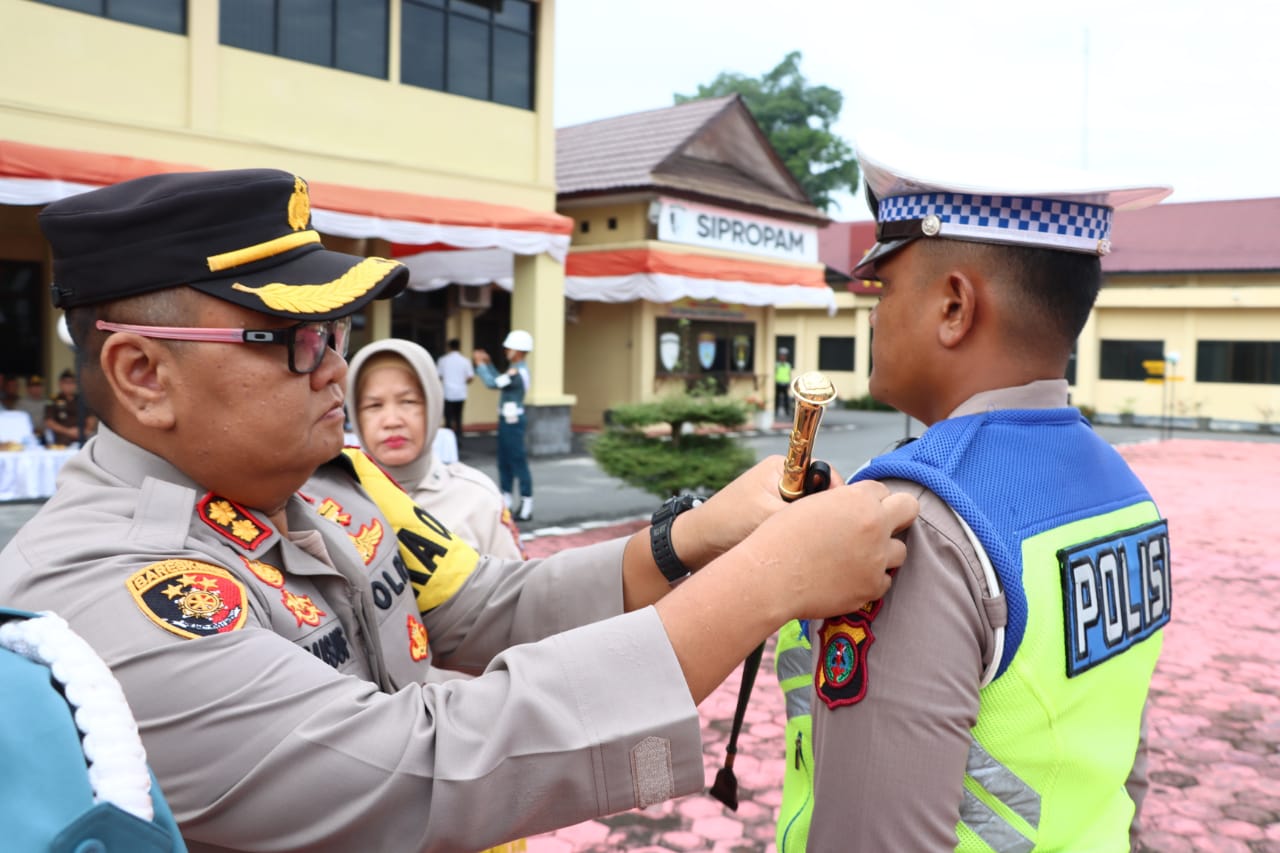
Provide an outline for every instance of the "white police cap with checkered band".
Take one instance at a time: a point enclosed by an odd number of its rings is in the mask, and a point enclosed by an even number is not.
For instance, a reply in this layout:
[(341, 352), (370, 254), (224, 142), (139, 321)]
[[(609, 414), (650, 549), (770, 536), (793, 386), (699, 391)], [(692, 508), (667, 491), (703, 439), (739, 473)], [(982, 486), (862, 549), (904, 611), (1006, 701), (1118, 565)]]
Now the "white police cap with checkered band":
[(1033, 170), (1005, 161), (985, 164), (968, 158), (960, 166), (964, 173), (987, 181), (962, 183), (921, 177), (883, 163), (859, 149), (858, 158), (866, 186), (868, 202), (877, 222), (876, 243), (852, 271), (855, 278), (874, 279), (874, 263), (922, 237), (1050, 248), (1105, 256), (1110, 250), (1112, 211), (1136, 209), (1156, 204), (1173, 192), (1168, 186), (1100, 188), (1097, 179), (1075, 174), (1048, 175), (1046, 170)]

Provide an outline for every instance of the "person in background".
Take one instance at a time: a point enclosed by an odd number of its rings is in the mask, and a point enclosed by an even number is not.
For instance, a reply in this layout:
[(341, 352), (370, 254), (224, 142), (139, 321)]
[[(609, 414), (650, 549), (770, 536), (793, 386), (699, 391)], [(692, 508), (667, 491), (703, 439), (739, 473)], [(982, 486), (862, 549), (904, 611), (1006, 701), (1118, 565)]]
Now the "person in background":
[(20, 404), (22, 397), (21, 378), (16, 375), (6, 375), (0, 374), (0, 382), (2, 382), (2, 392), (0, 392), (0, 406), (7, 410), (17, 410), (21, 408)]
[(18, 402), (16, 407), (28, 413), (31, 418), (37, 439), (43, 443), (45, 409), (49, 402), (46, 396), (43, 377), (37, 374), (29, 377), (26, 382), (25, 393)]
[(775, 364), (775, 407), (777, 416), (787, 418), (793, 417), (793, 403), (791, 398), (790, 389), (792, 378), (792, 366), (787, 348), (783, 347), (778, 349), (778, 355)]
[(444, 402), (436, 363), (424, 348), (410, 341), (388, 338), (363, 347), (352, 361), (347, 374), (347, 399), (353, 411), (352, 423), (362, 447), (406, 490), (416, 503), (483, 554), (516, 560), (522, 557), (519, 534), (495, 484), (484, 473), (461, 462), (443, 463), (433, 455), (433, 443), (440, 424)]
[(524, 406), (525, 394), (532, 384), (526, 358), (533, 348), (533, 336), (525, 330), (513, 330), (506, 337), (503, 344), (508, 365), (506, 372), (498, 373), (488, 353), (481, 349), (476, 349), (473, 355), (478, 375), (487, 387), (499, 390), (498, 453), (499, 486), (510, 507), (517, 506), (512, 483), (519, 480), (520, 498), (516, 518), (521, 521), (531, 520), (533, 515), (533, 486), (527, 458), (526, 439), (526, 416)]
[[(354, 314), (405, 289), (409, 271), (396, 261), (326, 251), (311, 222), (308, 185), (301, 177), (269, 168), (152, 175), (69, 197), (46, 206), (38, 219), (52, 251), (55, 307), (65, 309), (85, 395), (104, 425), (61, 470), (57, 491), (0, 551), (0, 602), (29, 611), (56, 608), (109, 666), (129, 702), (155, 772), (192, 853), (238, 850), (375, 851), (470, 851), (698, 791), (705, 785), (698, 705), (783, 621), (845, 613), (885, 594), (906, 550), (895, 535), (915, 518), (915, 500), (877, 484), (839, 485), (788, 505), (777, 490), (784, 460), (771, 455), (704, 502), (663, 504), (650, 527), (627, 537), (524, 562), (481, 555), (408, 497), (368, 454), (343, 446), (346, 349)], [(473, 678), (424, 683), (432, 667), (483, 672)]]
[(460, 352), (461, 344), (458, 338), (452, 338), (447, 342), (448, 352), (436, 362), (443, 387), (443, 411), (444, 425), (455, 433), (457, 444), (460, 452), (463, 444), (463, 412), (468, 392), (468, 384), (474, 380), (475, 374), (471, 361)]
[(79, 442), (96, 432), (98, 422), (96, 416), (85, 408), (78, 392), (78, 385), (75, 373), (67, 368), (59, 375), (59, 393), (50, 400), (45, 409), (43, 423), (50, 444), (59, 445), (66, 445)]
[[(814, 623), (814, 802), (808, 850), (1128, 850), (1145, 787), (1144, 710), (1171, 603), (1167, 523), (1134, 472), (1068, 401), (1067, 364), (1102, 284), (1101, 257), (1110, 251), (1112, 210), (1144, 207), (1169, 195), (1163, 186), (1106, 190), (1088, 176), (1037, 174), (1024, 184), (1009, 178), (1009, 163), (965, 159), (966, 174), (936, 174), (890, 166), (861, 152), (858, 156), (877, 222), (877, 241), (852, 276), (883, 283), (872, 315), (871, 395), (928, 425), (922, 436), (868, 462), (853, 480), (875, 480), (920, 500), (920, 518), (906, 534), (907, 558), (887, 596), (852, 613)], [(995, 185), (978, 190), (984, 164)]]

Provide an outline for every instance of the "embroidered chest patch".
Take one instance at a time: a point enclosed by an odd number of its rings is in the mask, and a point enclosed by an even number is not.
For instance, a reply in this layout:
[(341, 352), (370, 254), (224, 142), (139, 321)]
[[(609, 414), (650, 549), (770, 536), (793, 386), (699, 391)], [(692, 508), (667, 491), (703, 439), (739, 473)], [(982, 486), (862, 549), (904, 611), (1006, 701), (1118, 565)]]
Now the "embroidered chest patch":
[(131, 575), (125, 583), (143, 614), (157, 625), (181, 637), (196, 638), (233, 631), (242, 628), (249, 614), (245, 586), (227, 570), (217, 566), (192, 560), (172, 559), (154, 563)]
[(197, 504), (197, 513), (206, 524), (240, 546), (251, 550), (255, 549), (271, 535), (271, 528), (261, 521), (240, 505), (228, 499), (209, 493)]
[(426, 628), (416, 616), (410, 614), (407, 618), (407, 628), (409, 643), (409, 650), (411, 659), (416, 662), (425, 659), (428, 653), (428, 636)]
[(297, 620), (297, 628), (305, 624), (314, 627), (319, 625), (322, 617), (329, 615), (317, 606), (308, 595), (297, 595), (283, 588), (281, 598), (281, 602), (284, 606)]

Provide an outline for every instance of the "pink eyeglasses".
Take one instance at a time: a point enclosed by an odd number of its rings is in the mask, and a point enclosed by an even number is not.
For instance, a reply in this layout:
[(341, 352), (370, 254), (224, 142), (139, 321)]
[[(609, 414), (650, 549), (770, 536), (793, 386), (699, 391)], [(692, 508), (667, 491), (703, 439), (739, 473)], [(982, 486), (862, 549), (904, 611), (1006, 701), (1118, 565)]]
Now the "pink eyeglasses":
[(346, 358), (352, 320), (347, 316), (323, 321), (305, 322), (280, 329), (254, 330), (235, 328), (174, 327), (115, 323), (100, 320), (96, 321), (96, 328), (103, 331), (132, 333), (145, 337), (164, 340), (258, 344), (285, 344), (288, 348), (288, 365), (291, 372), (304, 375), (314, 372), (322, 363), (326, 348), (330, 346), (342, 357)]

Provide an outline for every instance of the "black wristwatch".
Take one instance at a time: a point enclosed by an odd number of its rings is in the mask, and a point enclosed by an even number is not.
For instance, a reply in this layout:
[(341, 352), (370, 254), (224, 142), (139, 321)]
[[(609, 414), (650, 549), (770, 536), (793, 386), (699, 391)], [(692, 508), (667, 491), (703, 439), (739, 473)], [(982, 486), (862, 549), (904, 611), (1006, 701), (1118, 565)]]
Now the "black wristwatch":
[(671, 540), (671, 528), (675, 518), (680, 514), (700, 505), (705, 499), (694, 495), (681, 495), (667, 499), (651, 518), (651, 550), (656, 563), (670, 584), (674, 586), (688, 577), (692, 573), (681, 561), (674, 551)]

